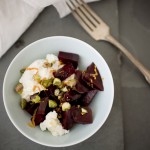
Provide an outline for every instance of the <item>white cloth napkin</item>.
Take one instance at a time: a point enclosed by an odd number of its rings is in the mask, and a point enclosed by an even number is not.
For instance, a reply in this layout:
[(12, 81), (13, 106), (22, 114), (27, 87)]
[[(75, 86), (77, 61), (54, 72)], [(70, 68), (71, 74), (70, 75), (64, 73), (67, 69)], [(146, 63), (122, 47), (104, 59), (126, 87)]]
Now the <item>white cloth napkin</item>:
[[(57, 10), (61, 18), (65, 16), (71, 12), (65, 2), (67, 0), (0, 0), (0, 57), (10, 48), (21, 35), (30, 25), (38, 15), (46, 6), (53, 5)], [(86, 2), (99, 1), (97, 0), (83, 0)]]

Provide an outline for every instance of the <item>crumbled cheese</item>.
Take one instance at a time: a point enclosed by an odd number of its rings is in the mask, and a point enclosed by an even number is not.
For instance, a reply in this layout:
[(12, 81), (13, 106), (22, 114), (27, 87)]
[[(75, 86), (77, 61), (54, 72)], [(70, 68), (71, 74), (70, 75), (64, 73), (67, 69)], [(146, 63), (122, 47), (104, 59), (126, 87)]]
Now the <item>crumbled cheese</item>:
[(65, 134), (69, 133), (69, 130), (67, 130), (63, 129), (63, 128), (59, 120), (58, 120), (56, 111), (52, 111), (54, 112), (50, 112), (46, 115), (46, 119), (41, 123), (40, 122), (40, 127), (42, 131), (45, 131), (47, 128), (49, 132), (50, 131), (53, 136), (61, 136)]
[[(46, 59), (40, 59), (35, 61), (30, 65), (27, 68), (20, 79), (19, 82), (22, 83), (23, 87), (23, 91), (21, 95), (23, 99), (27, 99), (25, 100), (30, 101), (30, 96), (43, 90), (45, 90), (45, 89), (39, 82), (35, 81), (33, 76), (36, 74), (38, 74), (41, 80), (44, 79), (49, 79), (54, 77), (53, 74), (54, 69), (56, 71), (63, 66), (58, 59), (58, 57), (52, 54), (48, 54), (46, 57)], [(49, 63), (53, 62), (53, 65), (50, 67), (45, 68), (44, 65), (48, 60)]]
[(52, 54), (47, 54), (46, 59), (49, 63), (53, 63), (57, 61), (58, 61), (58, 57)]

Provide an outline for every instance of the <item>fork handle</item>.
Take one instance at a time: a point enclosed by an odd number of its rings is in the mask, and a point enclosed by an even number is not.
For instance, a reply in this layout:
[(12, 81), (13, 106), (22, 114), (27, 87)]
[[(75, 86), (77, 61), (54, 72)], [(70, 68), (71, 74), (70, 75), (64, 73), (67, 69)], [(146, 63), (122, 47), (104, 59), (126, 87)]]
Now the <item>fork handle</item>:
[(144, 76), (149, 84), (150, 84), (150, 70), (149, 70), (136, 58), (127, 50), (124, 46), (111, 35), (108, 35), (105, 40), (109, 42), (115, 46), (122, 51), (123, 54), (134, 64), (137, 68)]

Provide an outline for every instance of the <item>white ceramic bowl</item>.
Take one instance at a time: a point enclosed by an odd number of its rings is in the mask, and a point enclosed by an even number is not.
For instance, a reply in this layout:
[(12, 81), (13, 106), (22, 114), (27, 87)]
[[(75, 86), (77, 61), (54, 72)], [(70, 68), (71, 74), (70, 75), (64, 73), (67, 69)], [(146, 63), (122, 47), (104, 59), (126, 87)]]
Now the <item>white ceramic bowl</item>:
[[(8, 68), (4, 79), (3, 88), (3, 98), (5, 107), (8, 115), (10, 119), (16, 128), (25, 136), (31, 140), (37, 143), (48, 146), (57, 147), (61, 147), (70, 146), (81, 142), (85, 140), (94, 134), (98, 130), (99, 130), (106, 120), (110, 112), (113, 103), (114, 93), (114, 86), (112, 76), (109, 68), (107, 64), (101, 55), (92, 47), (86, 43), (80, 40), (74, 38), (61, 36), (53, 36), (55, 37), (50, 37), (39, 40), (33, 43), (26, 47), (20, 52), (16, 56), (11, 63)], [(20, 100), (20, 96), (15, 92), (14, 87), (18, 83), (20, 76), (19, 72), (21, 68), (27, 66), (35, 60), (41, 58), (45, 58), (46, 54), (51, 53), (58, 55), (59, 50), (67, 52), (71, 52), (79, 54), (80, 56), (79, 69), (85, 69), (92, 62), (94, 62), (98, 68), (103, 79), (104, 89), (103, 93), (99, 91), (90, 105), (93, 111), (93, 123), (85, 125), (75, 125), (70, 131), (70, 133), (63, 136), (57, 137), (52, 136), (49, 132), (42, 132), (39, 127), (33, 128), (29, 127), (27, 124), (30, 120), (30, 115), (26, 112), (21, 109), (19, 104)]]

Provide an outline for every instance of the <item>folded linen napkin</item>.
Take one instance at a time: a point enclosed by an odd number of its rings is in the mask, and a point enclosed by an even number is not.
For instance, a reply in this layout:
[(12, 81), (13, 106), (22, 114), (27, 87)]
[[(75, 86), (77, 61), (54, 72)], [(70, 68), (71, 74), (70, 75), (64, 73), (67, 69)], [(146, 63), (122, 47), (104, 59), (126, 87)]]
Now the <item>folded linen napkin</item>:
[[(46, 6), (53, 5), (57, 10), (61, 18), (65, 16), (71, 12), (65, 2), (66, 0), (0, 0), (0, 57), (10, 48), (21, 35), (30, 25), (35, 19), (38, 15)], [(97, 0), (83, 0), (86, 2), (99, 1)]]

